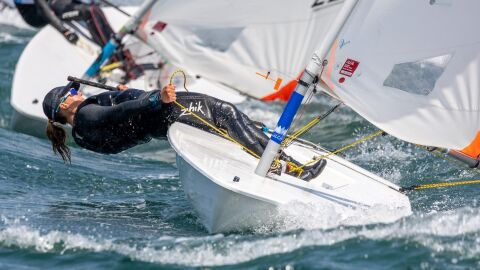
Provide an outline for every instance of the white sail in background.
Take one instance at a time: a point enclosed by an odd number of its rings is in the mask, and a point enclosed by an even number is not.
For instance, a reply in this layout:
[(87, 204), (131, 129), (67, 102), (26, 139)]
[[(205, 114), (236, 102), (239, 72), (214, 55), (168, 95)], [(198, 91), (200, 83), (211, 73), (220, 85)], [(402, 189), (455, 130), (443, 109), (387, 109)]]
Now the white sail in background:
[(265, 98), (272, 94), (279, 94), (277, 90), (298, 77), (305, 67), (313, 51), (318, 47), (341, 6), (342, 0), (262, 0), (246, 0), (242, 1), (232, 0), (167, 0), (158, 2), (154, 7), (143, 29), (147, 40), (170, 61), (191, 73), (200, 75), (226, 84), (244, 93), (259, 98)]
[[(387, 132), (403, 140), (414, 143), (461, 150), (468, 146), (469, 154), (475, 156), (480, 154), (475, 148), (475, 144), (480, 142), (477, 136), (480, 129), (480, 35), (478, 29), (480, 22), (480, 1), (460, 0), (384, 0), (378, 1), (367, 0), (359, 2), (339, 34), (327, 57), (328, 65), (322, 76), (323, 82), (328, 86), (330, 93), (337, 96), (366, 119)], [(476, 143), (472, 144), (476, 137)]]

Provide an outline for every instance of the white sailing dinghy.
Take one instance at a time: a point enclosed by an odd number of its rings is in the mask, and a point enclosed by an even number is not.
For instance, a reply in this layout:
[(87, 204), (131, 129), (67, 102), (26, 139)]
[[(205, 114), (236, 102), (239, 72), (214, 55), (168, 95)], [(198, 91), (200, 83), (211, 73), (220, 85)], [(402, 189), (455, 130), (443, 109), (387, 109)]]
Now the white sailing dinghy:
[[(476, 13), (480, 8), (480, 2), (461, 0), (424, 1), (410, 0), (361, 1), (347, 0), (319, 50), (315, 52), (281, 117), (260, 162), (233, 143), (220, 137), (180, 124), (174, 124), (169, 131), (169, 141), (176, 151), (181, 179), (188, 197), (206, 228), (211, 232), (217, 232), (250, 228), (267, 223), (275, 216), (280, 206), (294, 202), (311, 203), (320, 207), (333, 208), (346, 215), (345, 220), (347, 224), (357, 223), (389, 222), (411, 214), (409, 198), (399, 191), (399, 187), (336, 156), (329, 156), (327, 166), (321, 175), (307, 183), (287, 175), (265, 177), (305, 93), (314, 83), (314, 78), (320, 75), (328, 93), (338, 98), (374, 124), (392, 135), (409, 142), (459, 150), (474, 157), (480, 155), (479, 144), (480, 112), (479, 108), (480, 36), (475, 34), (480, 21)], [(286, 149), (287, 153), (303, 162), (325, 153), (302, 142)], [(382, 208), (381, 215), (376, 211), (363, 210)]]
[[(311, 181), (307, 182), (286, 174), (271, 178), (259, 176), (253, 172), (259, 161), (230, 141), (181, 123), (176, 123), (169, 128), (169, 140), (177, 155), (177, 164), (184, 190), (207, 230), (212, 233), (256, 228), (279, 221), (278, 208), (289, 203), (313, 204), (342, 215), (343, 224), (355, 225), (365, 223), (365, 218), (358, 220), (355, 213), (369, 213), (368, 208), (374, 207), (380, 212), (371, 212), (366, 222), (391, 222), (411, 213), (409, 198), (399, 191), (399, 187), (337, 156), (329, 157), (327, 165), (321, 175)], [(315, 156), (326, 155), (326, 151), (311, 145), (297, 142), (287, 148), (286, 153), (305, 163)], [(388, 215), (384, 215), (387, 210)]]

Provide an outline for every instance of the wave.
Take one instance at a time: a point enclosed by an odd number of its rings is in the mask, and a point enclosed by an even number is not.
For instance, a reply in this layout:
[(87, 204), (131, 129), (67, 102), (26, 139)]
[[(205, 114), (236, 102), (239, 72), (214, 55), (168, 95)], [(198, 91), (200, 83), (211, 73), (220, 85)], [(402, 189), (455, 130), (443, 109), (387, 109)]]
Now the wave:
[(9, 8), (7, 7), (3, 9), (0, 9), (0, 24), (6, 25), (13, 26), (17, 28), (29, 30), (34, 30), (34, 28), (33, 28), (26, 23), (25, 22), (21, 16), (15, 8)]
[(478, 258), (480, 254), (480, 247), (477, 240), (480, 232), (480, 209), (466, 207), (450, 211), (415, 215), (392, 224), (361, 227), (344, 227), (328, 230), (300, 230), (279, 234), (264, 235), (253, 239), (249, 236), (237, 235), (217, 235), (197, 237), (176, 237), (164, 236), (154, 239), (137, 240), (130, 244), (128, 239), (99, 239), (94, 236), (86, 236), (67, 232), (53, 231), (42, 234), (39, 230), (15, 223), (9, 224), (0, 233), (0, 241), (3, 246), (27, 249), (34, 249), (40, 252), (53, 252), (62, 253), (83, 250), (94, 252), (115, 252), (135, 260), (157, 263), (191, 266), (214, 266), (247, 262), (263, 257), (278, 254), (293, 252), (303, 248), (315, 246), (331, 246), (351, 239), (381, 241), (388, 240), (392, 241), (411, 242), (429, 249), (434, 253), (454, 253), (463, 258)]
[(23, 44), (27, 42), (30, 38), (31, 37), (21, 37), (15, 36), (9, 33), (4, 32), (0, 32), (0, 43), (8, 43)]

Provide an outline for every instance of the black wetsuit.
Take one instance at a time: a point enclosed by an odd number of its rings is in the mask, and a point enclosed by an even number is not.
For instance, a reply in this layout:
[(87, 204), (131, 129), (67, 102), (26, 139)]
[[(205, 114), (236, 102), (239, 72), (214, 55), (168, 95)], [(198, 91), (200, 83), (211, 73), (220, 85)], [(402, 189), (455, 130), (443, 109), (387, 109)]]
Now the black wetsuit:
[[(111, 154), (120, 152), (139, 144), (146, 143), (153, 138), (166, 139), (168, 127), (176, 121), (182, 122), (205, 130), (209, 130), (208, 126), (173, 103), (163, 104), (159, 98), (159, 90), (148, 92), (130, 89), (122, 92), (112, 91), (90, 97), (83, 102), (78, 108), (75, 116), (72, 134), (75, 141), (80, 146), (96, 152)], [(269, 140), (260, 128), (256, 127), (249, 118), (230, 103), (198, 93), (178, 92), (177, 101), (191, 111), (212, 123), (219, 128), (227, 130), (228, 134), (260, 156)]]
[[(149, 141), (153, 138), (165, 139), (169, 126), (177, 121), (215, 133), (209, 126), (198, 119), (185, 110), (173, 103), (164, 104), (159, 99), (160, 90), (149, 92), (132, 89), (120, 92), (114, 91), (104, 93), (90, 97), (80, 104), (75, 115), (72, 135), (77, 144), (92, 151), (108, 154), (118, 153), (132, 147)], [(231, 137), (260, 156), (263, 152), (269, 140), (260, 127), (255, 126), (252, 121), (232, 104), (203, 94), (179, 92), (176, 100), (190, 111), (200, 116), (218, 128), (226, 130)], [(279, 157), (282, 160), (289, 162), (284, 168), (285, 173), (293, 175), (307, 181), (312, 179), (321, 173), (327, 161), (323, 159), (313, 165), (304, 167), (300, 174), (291, 168), (290, 164), (301, 166), (299, 162), (282, 152)], [(272, 172), (279, 174), (283, 166), (275, 166), (271, 168)]]
[(113, 31), (99, 6), (92, 4), (86, 4), (78, 0), (14, 0), (16, 6), (22, 16), (27, 23), (34, 27), (42, 27), (48, 24), (50, 24), (61, 33), (65, 33), (68, 29), (62, 24), (62, 21), (68, 21), (72, 20), (85, 22), (93, 39), (98, 45), (103, 47), (110, 38), (113, 33)]

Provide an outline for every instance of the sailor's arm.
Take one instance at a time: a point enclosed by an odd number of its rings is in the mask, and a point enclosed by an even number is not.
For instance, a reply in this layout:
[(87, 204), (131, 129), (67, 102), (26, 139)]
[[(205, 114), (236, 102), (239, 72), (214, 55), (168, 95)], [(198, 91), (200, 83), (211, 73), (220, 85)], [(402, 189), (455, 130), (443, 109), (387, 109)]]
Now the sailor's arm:
[(100, 123), (123, 121), (128, 118), (142, 113), (159, 110), (164, 103), (169, 103), (176, 100), (175, 88), (171, 86), (167, 86), (160, 91), (155, 91), (147, 92), (140, 90), (133, 89), (125, 90), (115, 98), (119, 102), (112, 106), (105, 106), (94, 104), (87, 105), (80, 110), (83, 115), (88, 117), (89, 121)]

